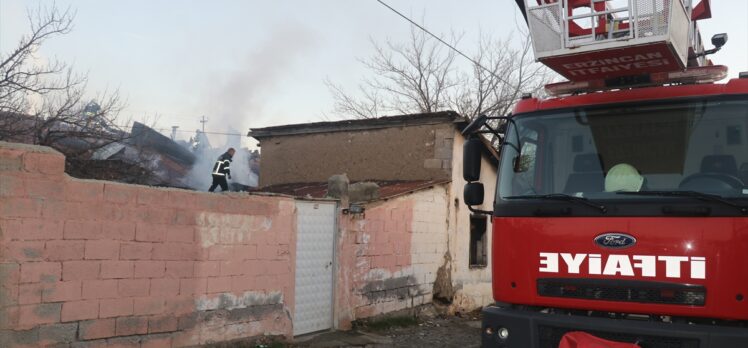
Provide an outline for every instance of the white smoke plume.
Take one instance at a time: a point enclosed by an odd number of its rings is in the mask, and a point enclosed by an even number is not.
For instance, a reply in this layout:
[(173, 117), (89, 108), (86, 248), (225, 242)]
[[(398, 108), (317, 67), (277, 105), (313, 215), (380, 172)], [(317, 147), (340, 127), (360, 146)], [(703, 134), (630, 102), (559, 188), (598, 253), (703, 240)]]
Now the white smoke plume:
[(245, 57), (243, 66), (239, 69), (217, 76), (212, 76), (204, 85), (207, 90), (203, 94), (207, 96), (204, 109), (210, 110), (208, 127), (212, 130), (243, 135), (221, 137), (211, 136), (211, 140), (217, 144), (226, 138), (226, 145), (221, 148), (209, 148), (196, 152), (197, 160), (188, 176), (188, 183), (191, 188), (204, 191), (208, 189), (212, 181), (211, 171), (216, 159), (230, 147), (237, 149), (231, 167), (233, 181), (248, 186), (257, 186), (258, 182), (257, 174), (251, 171), (249, 163), (251, 154), (248, 149), (241, 147), (241, 141), (251, 126), (256, 126), (263, 117), (264, 97), (275, 90), (282, 87), (277, 84), (289, 74), (290, 67), (304, 62), (299, 58), (313, 46), (314, 40), (310, 30), (291, 23), (268, 34), (266, 41), (256, 47)]
[(258, 122), (263, 119), (263, 112), (266, 96), (271, 94), (283, 88), (279, 83), (285, 79), (293, 81), (293, 68), (300, 66), (304, 63), (303, 55), (311, 49), (315, 40), (309, 29), (288, 22), (284, 27), (269, 32), (265, 41), (251, 50), (244, 59), (243, 64), (240, 69), (228, 71), (222, 76), (212, 77), (213, 80), (204, 85), (208, 90), (206, 103), (207, 109), (211, 111), (209, 123), (213, 129), (220, 129), (228, 126), (244, 130), (245, 135), (250, 126), (257, 126)]
[[(212, 169), (217, 160), (228, 148), (228, 146), (223, 148), (209, 148), (203, 149), (196, 153), (196, 160), (187, 176), (187, 183), (191, 188), (201, 191), (207, 191), (212, 183)], [(249, 149), (245, 148), (234, 147), (236, 151), (230, 166), (231, 178), (228, 180), (229, 184), (236, 183), (246, 186), (255, 187), (258, 185), (258, 175), (250, 170), (251, 153)], [(216, 190), (220, 191), (220, 187)]]
[[(253, 152), (246, 148), (241, 148), (241, 135), (231, 135), (227, 137), (226, 144), (220, 147), (215, 148), (202, 146), (196, 146), (195, 153), (196, 160), (187, 176), (187, 185), (196, 190), (203, 191), (207, 191), (213, 181), (213, 167), (220, 156), (230, 148), (234, 148), (235, 152), (231, 164), (231, 179), (229, 179), (229, 187), (233, 182), (245, 186), (257, 187), (258, 179), (257, 173), (252, 171), (253, 162)], [(227, 133), (234, 133), (239, 134), (236, 129), (230, 128)]]

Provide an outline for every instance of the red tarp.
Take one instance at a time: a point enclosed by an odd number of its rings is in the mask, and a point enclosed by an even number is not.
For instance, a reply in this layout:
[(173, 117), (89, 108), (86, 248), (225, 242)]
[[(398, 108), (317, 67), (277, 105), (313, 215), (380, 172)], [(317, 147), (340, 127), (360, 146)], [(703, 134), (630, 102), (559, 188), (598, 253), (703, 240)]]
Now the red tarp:
[(599, 338), (584, 332), (577, 331), (575, 332), (569, 332), (564, 335), (559, 345), (559, 348), (640, 348), (638, 344), (614, 342)]

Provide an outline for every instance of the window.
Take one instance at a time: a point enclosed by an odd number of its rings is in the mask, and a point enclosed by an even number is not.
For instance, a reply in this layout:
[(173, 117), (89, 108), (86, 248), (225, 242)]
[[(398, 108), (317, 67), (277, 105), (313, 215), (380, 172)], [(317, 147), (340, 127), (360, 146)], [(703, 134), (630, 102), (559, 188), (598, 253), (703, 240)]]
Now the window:
[(512, 181), (513, 190), (516, 192), (523, 192), (526, 194), (536, 194), (535, 184), (536, 176), (537, 148), (538, 132), (528, 128), (521, 133), (521, 151), (519, 156), (514, 156), (513, 161), (513, 170), (515, 174)]
[(488, 250), (486, 233), (487, 227), (487, 217), (482, 215), (472, 215), (470, 218), (470, 234), (469, 267), (487, 267), (487, 248)]
[(727, 127), (727, 145), (740, 145), (741, 143), (741, 126), (732, 125)]
[[(555, 194), (565, 194), (597, 200), (631, 200), (641, 200), (642, 196), (617, 194), (617, 191), (695, 191), (738, 199), (748, 199), (748, 174), (744, 174), (739, 168), (748, 168), (748, 146), (744, 138), (746, 113), (748, 109), (748, 100), (698, 100), (691, 102), (640, 104), (611, 107), (593, 107), (542, 113), (518, 115), (508, 131), (506, 141), (502, 149), (502, 159), (497, 197)], [(620, 188), (622, 175), (609, 172), (615, 167), (632, 169), (625, 177), (635, 188)], [(573, 136), (583, 136), (584, 152), (573, 153)], [(526, 202), (509, 199), (497, 204), (525, 204)], [(648, 200), (664, 199), (653, 194)], [(718, 180), (709, 180), (718, 176)]]
[(584, 148), (583, 139), (582, 135), (572, 136), (572, 151), (576, 153), (583, 152)]

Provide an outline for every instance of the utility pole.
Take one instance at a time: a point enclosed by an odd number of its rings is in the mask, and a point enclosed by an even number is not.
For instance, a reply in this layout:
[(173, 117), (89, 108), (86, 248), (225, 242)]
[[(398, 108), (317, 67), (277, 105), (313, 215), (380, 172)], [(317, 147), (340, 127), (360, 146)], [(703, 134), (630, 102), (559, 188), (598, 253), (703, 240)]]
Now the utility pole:
[(204, 115), (203, 115), (200, 121), (201, 124), (202, 122), (202, 131), (204, 134), (205, 130), (205, 123), (207, 123), (207, 121), (208, 121)]

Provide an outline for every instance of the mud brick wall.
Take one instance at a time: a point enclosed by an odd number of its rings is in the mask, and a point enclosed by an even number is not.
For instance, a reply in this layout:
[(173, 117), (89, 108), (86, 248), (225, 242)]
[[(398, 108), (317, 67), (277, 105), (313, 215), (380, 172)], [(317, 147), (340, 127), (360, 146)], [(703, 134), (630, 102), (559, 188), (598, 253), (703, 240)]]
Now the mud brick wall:
[(260, 187), (278, 184), (308, 182), (326, 182), (331, 175), (346, 173), (351, 182), (369, 180), (440, 180), (449, 179), (451, 174), (452, 152), (455, 125), (451, 123), (411, 126), (393, 127), (371, 130), (348, 131), (280, 136), (263, 139), (261, 143), (262, 166), (260, 168)]
[(288, 198), (239, 195), (222, 195), (73, 179), (64, 174), (64, 157), (51, 149), (0, 142), (0, 347), (13, 347), (50, 345), (80, 347), (109, 346), (175, 347), (222, 341), (264, 334), (290, 336), (292, 331), (291, 316), (293, 312), (293, 250), (296, 223), (293, 200)]
[[(440, 268), (449, 267), (447, 224), (447, 186), (440, 185), (432, 188), (390, 200), (373, 203), (366, 206), (365, 214), (355, 215), (343, 215), (340, 220), (339, 259), (338, 292), (339, 324), (343, 329), (352, 321), (432, 302), (434, 285)], [(449, 274), (449, 269), (441, 272)]]

